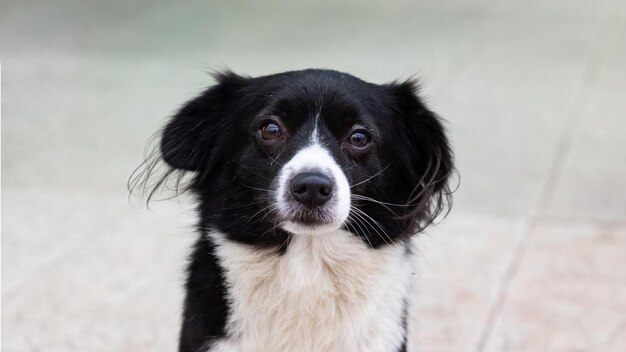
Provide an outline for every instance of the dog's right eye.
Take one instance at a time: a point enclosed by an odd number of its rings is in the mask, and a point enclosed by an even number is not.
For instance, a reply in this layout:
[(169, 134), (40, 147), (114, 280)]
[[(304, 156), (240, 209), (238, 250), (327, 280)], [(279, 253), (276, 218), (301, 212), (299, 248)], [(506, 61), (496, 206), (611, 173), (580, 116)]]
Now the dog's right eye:
[(366, 131), (361, 131), (357, 130), (350, 135), (348, 139), (348, 142), (355, 147), (359, 148), (363, 148), (367, 146), (370, 142), (369, 138), (365, 132)]
[(262, 123), (259, 129), (259, 133), (260, 137), (264, 140), (269, 141), (277, 140), (283, 137), (283, 133), (282, 129), (279, 124), (275, 121), (271, 120), (267, 120)]

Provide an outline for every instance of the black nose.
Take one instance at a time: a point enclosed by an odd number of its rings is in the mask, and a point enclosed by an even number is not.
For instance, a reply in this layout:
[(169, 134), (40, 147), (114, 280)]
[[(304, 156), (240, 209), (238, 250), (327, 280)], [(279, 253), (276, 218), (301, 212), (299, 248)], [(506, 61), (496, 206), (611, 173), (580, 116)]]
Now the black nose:
[(296, 175), (291, 181), (290, 188), (291, 193), (296, 200), (304, 205), (311, 207), (322, 205), (331, 198), (333, 187), (333, 182), (331, 178), (319, 172), (304, 172)]

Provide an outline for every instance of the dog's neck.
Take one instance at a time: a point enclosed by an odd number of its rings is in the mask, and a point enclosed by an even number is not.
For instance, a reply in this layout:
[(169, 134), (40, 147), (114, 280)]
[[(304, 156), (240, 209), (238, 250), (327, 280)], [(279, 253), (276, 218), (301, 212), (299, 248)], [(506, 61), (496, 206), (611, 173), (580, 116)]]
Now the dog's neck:
[(214, 232), (209, 236), (216, 246), (216, 254), (224, 270), (231, 309), (227, 325), (228, 339), (217, 343), (240, 350), (271, 351), (295, 350), (302, 351), (324, 350), (333, 351), (392, 351), (400, 346), (406, 333), (403, 321), (410, 291), (411, 259), (407, 252), (408, 243), (393, 245), (377, 249), (371, 249), (351, 233), (342, 230), (318, 235), (294, 235), (284, 253), (278, 255), (275, 250), (261, 249), (228, 240), (223, 234)]

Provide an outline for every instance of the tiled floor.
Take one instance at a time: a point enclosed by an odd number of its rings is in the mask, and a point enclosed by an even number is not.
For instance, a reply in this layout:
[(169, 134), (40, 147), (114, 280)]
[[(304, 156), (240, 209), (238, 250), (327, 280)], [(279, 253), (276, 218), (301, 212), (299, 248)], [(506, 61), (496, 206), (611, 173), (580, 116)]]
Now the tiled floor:
[(376, 83), (419, 73), (429, 105), (447, 120), (461, 178), (453, 211), (444, 222), (419, 238), (417, 288), (411, 316), (410, 352), (626, 351), (626, 112), (626, 3), (620, 0), (524, 1), (499, 0), (418, 2), (331, 1), (289, 2), (208, 2), (122, 1), (90, 2), (78, 1), (32, 2), (7, 0), (0, 2), (0, 56), (2, 64), (2, 351), (174, 351), (179, 320), (184, 262), (193, 234), (193, 213), (187, 199), (158, 203), (152, 211), (128, 205), (125, 180), (140, 161), (146, 140), (181, 102), (211, 82), (204, 70), (222, 67), (253, 75), (307, 67), (327, 67), (347, 71)]

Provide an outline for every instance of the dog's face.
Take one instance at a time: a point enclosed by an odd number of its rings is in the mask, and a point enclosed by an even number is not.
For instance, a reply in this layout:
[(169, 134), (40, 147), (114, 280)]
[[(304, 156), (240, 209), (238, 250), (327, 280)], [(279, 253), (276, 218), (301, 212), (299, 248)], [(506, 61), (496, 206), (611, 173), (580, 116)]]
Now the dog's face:
[(230, 73), (219, 74), (217, 84), (186, 104), (171, 120), (162, 136), (161, 153), (166, 162), (174, 169), (196, 172), (191, 188), (199, 195), (202, 228), (216, 228), (238, 241), (259, 245), (281, 245), (292, 235), (318, 235), (341, 229), (348, 230), (373, 247), (404, 238), (427, 225), (441, 210), (447, 197), (447, 179), (452, 167), (451, 153), (440, 121), (418, 100), (413, 82), (384, 85), (371, 84), (349, 75), (328, 70), (307, 70), (254, 78), (243, 77)]

